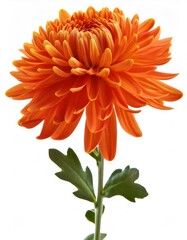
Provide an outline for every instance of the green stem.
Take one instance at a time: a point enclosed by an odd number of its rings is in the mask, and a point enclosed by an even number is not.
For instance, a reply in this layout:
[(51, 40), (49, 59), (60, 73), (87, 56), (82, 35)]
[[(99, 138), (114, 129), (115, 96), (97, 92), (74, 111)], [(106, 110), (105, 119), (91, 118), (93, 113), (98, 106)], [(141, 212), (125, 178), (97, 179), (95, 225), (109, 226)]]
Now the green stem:
[(104, 160), (101, 154), (100, 153), (100, 158), (98, 162), (97, 161), (98, 167), (98, 184), (97, 201), (95, 209), (95, 231), (94, 240), (100, 240), (101, 238), (101, 220), (103, 209), (103, 195), (102, 197), (103, 184), (104, 166)]

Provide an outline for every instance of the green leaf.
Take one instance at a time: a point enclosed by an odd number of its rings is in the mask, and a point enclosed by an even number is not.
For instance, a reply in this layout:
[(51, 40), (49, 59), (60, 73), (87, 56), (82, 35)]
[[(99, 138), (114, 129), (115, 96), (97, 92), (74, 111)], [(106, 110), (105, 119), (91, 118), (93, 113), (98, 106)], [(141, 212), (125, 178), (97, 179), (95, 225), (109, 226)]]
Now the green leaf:
[(88, 210), (85, 215), (85, 216), (87, 219), (89, 221), (95, 224), (95, 212), (93, 208), (92, 210)]
[[(94, 234), (89, 234), (91, 235), (87, 236), (84, 240), (94, 240)], [(101, 233), (101, 240), (103, 240), (107, 235), (108, 234)]]
[(62, 169), (62, 171), (56, 173), (56, 176), (63, 180), (67, 181), (74, 185), (78, 190), (73, 193), (76, 197), (92, 202), (96, 203), (96, 198), (94, 192), (93, 185), (92, 174), (89, 168), (87, 166), (86, 171), (83, 171), (81, 164), (77, 156), (73, 150), (69, 148), (66, 155), (55, 149), (49, 149), (49, 155), (50, 159)]
[(147, 196), (148, 194), (145, 188), (139, 184), (135, 183), (139, 176), (139, 172), (138, 169), (127, 166), (124, 170), (120, 169), (115, 170), (111, 175), (108, 180), (103, 190), (103, 196), (109, 198), (118, 195), (120, 195), (124, 197), (128, 200), (134, 202), (135, 202), (135, 198), (143, 198)]
[[(95, 224), (95, 211), (93, 208), (92, 210), (88, 210), (85, 215), (85, 216), (87, 219), (89, 221)], [(102, 215), (104, 213), (105, 207), (103, 204), (103, 208)]]

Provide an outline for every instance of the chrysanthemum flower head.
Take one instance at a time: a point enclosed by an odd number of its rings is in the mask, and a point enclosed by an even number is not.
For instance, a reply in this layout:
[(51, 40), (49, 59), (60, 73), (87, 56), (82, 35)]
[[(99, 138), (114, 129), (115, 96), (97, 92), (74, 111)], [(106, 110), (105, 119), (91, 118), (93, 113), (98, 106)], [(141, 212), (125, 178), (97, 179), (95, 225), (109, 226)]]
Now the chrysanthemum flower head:
[(112, 160), (116, 153), (117, 130), (116, 123), (116, 115), (124, 131), (132, 135), (138, 137), (142, 135), (141, 131), (135, 119), (134, 114), (140, 111), (140, 107), (147, 105), (160, 109), (171, 109), (163, 105), (165, 101), (176, 101), (183, 95), (180, 91), (160, 81), (174, 78), (176, 74), (157, 72), (157, 66), (167, 63), (170, 59), (171, 38), (160, 39), (160, 27), (153, 28), (155, 19), (149, 19), (141, 23), (137, 14), (131, 20), (124, 16), (123, 12), (117, 8), (112, 12), (108, 8), (104, 8), (100, 11), (96, 11), (93, 7), (89, 7), (86, 12), (78, 11), (71, 16), (64, 10), (60, 10), (59, 19), (47, 22), (45, 29), (40, 27), (38, 32), (33, 33), (32, 43), (26, 43), (21, 51), (24, 55), (21, 60), (14, 61), (17, 70), (10, 73), (21, 82), (7, 91), (6, 95), (17, 100), (32, 99), (22, 110), (23, 117), (19, 121), (19, 125), (29, 128), (33, 128), (43, 121), (43, 127), (38, 139), (44, 139), (49, 137), (59, 140), (67, 138), (74, 130), (82, 117), (84, 110), (86, 114), (86, 119), (84, 136), (85, 152), (92, 152), (97, 145), (105, 159)]

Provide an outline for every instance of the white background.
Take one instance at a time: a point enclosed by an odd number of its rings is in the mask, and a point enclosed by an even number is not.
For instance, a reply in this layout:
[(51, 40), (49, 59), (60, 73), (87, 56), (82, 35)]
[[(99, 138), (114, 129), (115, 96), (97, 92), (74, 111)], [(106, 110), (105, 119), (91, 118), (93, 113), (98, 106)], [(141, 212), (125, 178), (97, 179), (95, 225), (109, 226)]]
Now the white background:
[(12, 86), (18, 83), (9, 73), (14, 68), (11, 62), (21, 57), (18, 48), (22, 48), (23, 42), (31, 42), (32, 32), (38, 30), (39, 25), (45, 26), (46, 20), (53, 20), (58, 17), (59, 9), (64, 8), (71, 14), (80, 9), (85, 11), (90, 4), (99, 10), (106, 6), (113, 10), (116, 6), (122, 9), (127, 16), (131, 17), (138, 12), (141, 21), (150, 18), (156, 18), (156, 24), (161, 26), (162, 33), (161, 38), (173, 36), (172, 59), (167, 65), (159, 69), (167, 72), (180, 73), (178, 77), (167, 83), (178, 88), (184, 92), (184, 97), (177, 102), (168, 104), (176, 109), (169, 111), (163, 111), (145, 107), (141, 113), (137, 115), (137, 119), (143, 132), (143, 137), (138, 139), (127, 135), (119, 126), (118, 131), (118, 145), (116, 159), (111, 162), (105, 162), (105, 181), (115, 168), (123, 168), (127, 165), (138, 168), (140, 172), (139, 182), (146, 187), (149, 193), (148, 197), (135, 203), (131, 203), (121, 197), (115, 197), (111, 199), (105, 199), (106, 210), (102, 223), (102, 230), (108, 234), (106, 240), (132, 240), (139, 239), (144, 240), (187, 239), (187, 172), (186, 168), (187, 156), (187, 101), (186, 97), (187, 87), (187, 76), (186, 72), (187, 66), (186, 34), (187, 26), (185, 1), (179, 0), (126, 0), (104, 1), (51, 0), (7, 0), (0, 3), (0, 131), (1, 144), (0, 153), (0, 240), (70, 240), (74, 239), (81, 240), (94, 231), (94, 226), (85, 219), (84, 215), (87, 210), (93, 208), (91, 203), (76, 198), (71, 194), (76, 189), (69, 184), (58, 179), (54, 174), (60, 169), (50, 161), (48, 155), (48, 148), (57, 148), (65, 153), (68, 147), (72, 147), (78, 154), (84, 167), (88, 165), (92, 169), (96, 170), (94, 161), (83, 152), (83, 142), (84, 120), (82, 120), (75, 132), (67, 139), (63, 141), (56, 141), (49, 139), (40, 141), (35, 139), (41, 129), (41, 125), (30, 130), (19, 127), (16, 123), (21, 116), (20, 111), (24, 106), (26, 102), (22, 101), (14, 101), (4, 96), (4, 92)]

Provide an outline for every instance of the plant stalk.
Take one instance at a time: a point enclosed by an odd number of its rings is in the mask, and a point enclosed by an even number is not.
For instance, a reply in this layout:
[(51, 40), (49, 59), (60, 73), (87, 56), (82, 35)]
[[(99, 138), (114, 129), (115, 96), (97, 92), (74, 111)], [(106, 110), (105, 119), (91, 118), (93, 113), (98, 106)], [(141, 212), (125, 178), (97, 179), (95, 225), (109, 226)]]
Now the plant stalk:
[(101, 221), (103, 209), (103, 198), (102, 194), (103, 186), (104, 166), (104, 160), (101, 154), (100, 153), (100, 157), (97, 163), (98, 167), (98, 185), (97, 196), (97, 200), (95, 210), (95, 229), (94, 240), (101, 240)]

